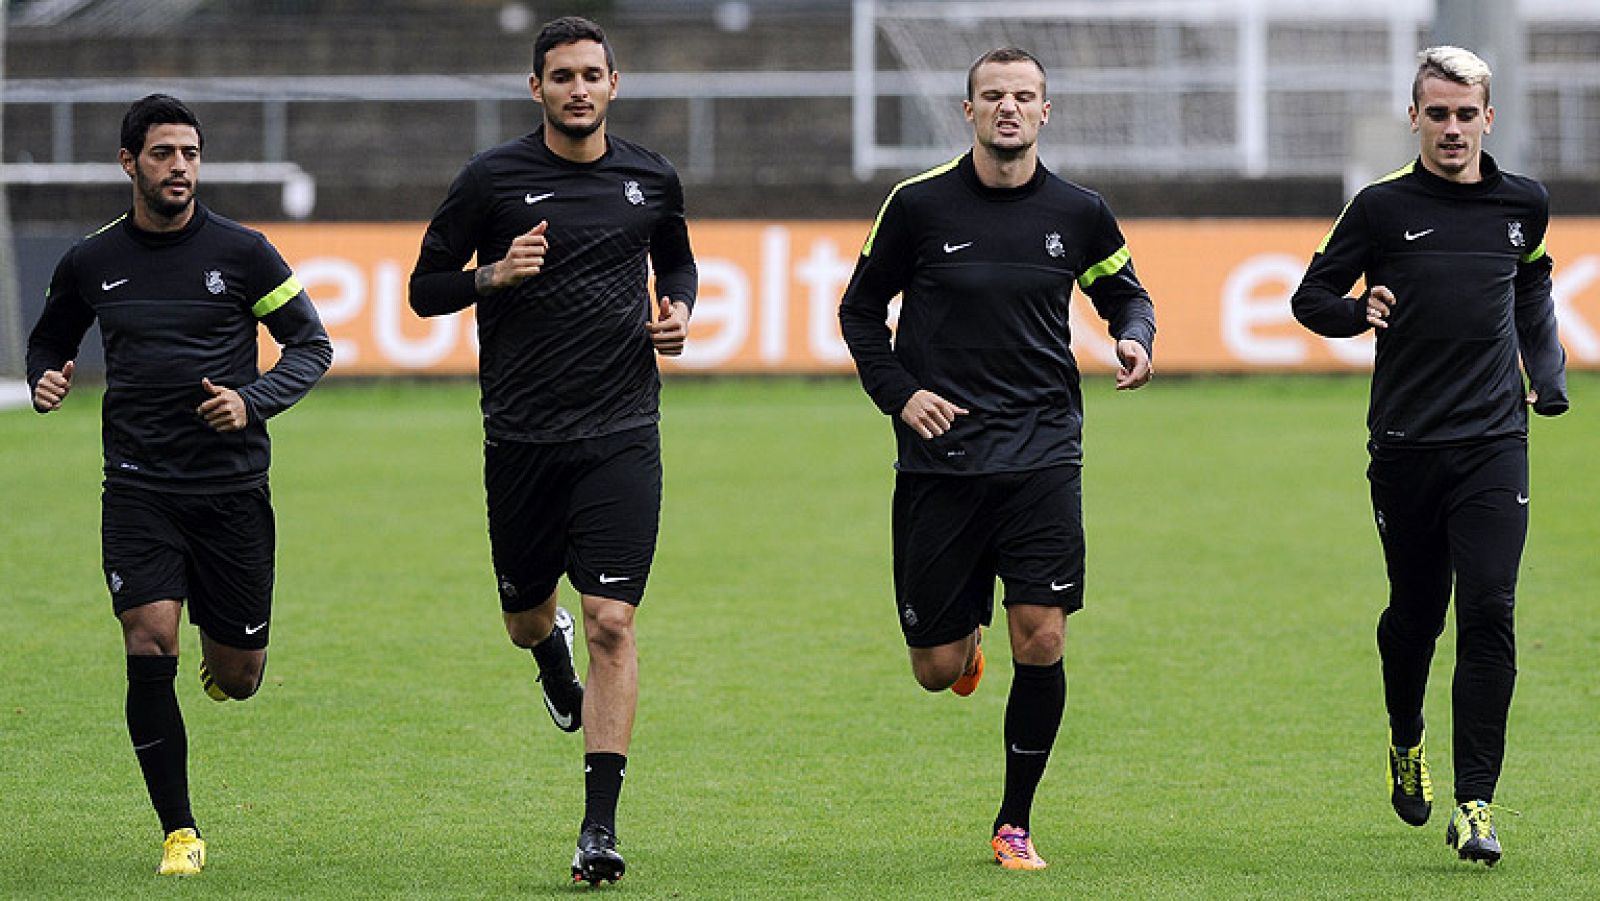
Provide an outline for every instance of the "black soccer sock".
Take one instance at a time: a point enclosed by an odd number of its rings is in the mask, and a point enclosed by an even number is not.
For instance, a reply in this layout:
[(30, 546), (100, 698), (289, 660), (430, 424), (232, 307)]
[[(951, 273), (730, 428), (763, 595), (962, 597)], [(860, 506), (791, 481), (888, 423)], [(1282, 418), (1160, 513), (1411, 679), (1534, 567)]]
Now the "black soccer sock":
[(1397, 747), (1412, 748), (1421, 744), (1424, 732), (1424, 722), (1422, 717), (1405, 716), (1397, 718), (1391, 717), (1390, 721), (1391, 743)]
[(128, 686), (125, 711), (130, 739), (139, 762), (151, 801), (158, 815), (164, 834), (177, 829), (195, 827), (189, 800), (186, 765), (186, 733), (174, 686), (178, 665), (177, 656), (128, 656), (127, 661)]
[(560, 630), (553, 627), (548, 637), (530, 648), (541, 673), (558, 674), (571, 672), (571, 653), (567, 647), (565, 639)]
[(1028, 830), (1034, 794), (1043, 774), (1063, 716), (1066, 697), (1066, 683), (1062, 661), (1058, 659), (1055, 663), (1043, 666), (1014, 663), (1014, 677), (1007, 703), (1004, 725), (1006, 760), (1004, 796), (994, 824), (996, 832), (1003, 824)]
[(585, 823), (599, 824), (616, 835), (616, 811), (625, 773), (627, 756), (613, 753), (587, 753), (585, 757), (585, 784), (586, 790)]

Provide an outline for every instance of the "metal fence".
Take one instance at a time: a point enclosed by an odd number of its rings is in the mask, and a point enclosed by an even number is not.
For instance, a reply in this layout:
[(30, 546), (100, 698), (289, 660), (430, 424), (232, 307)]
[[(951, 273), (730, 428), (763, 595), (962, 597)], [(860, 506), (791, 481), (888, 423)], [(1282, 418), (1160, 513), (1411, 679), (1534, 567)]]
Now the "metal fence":
[[(960, 0), (854, 0), (854, 165), (858, 176), (933, 164), (970, 138), (960, 112), (966, 65), (985, 51), (1008, 43), (1027, 48), (1046, 66), (1055, 119), (1045, 157), (1080, 171), (1132, 173), (1166, 177), (1199, 173), (1226, 176), (1343, 176), (1383, 125), (1400, 138), (1417, 56), (1449, 0), (1359, 0), (1318, 5), (1282, 0), (1014, 0), (1005, 4)], [(1511, 110), (1534, 140), (1519, 140), (1517, 156), (1526, 172), (1547, 177), (1592, 178), (1600, 169), (1600, 2), (1589, 0), (1498, 0), (1475, 11), (1509, 25), (1490, 34), (1521, 31), (1523, 46), (1498, 59), (1493, 47), (1484, 56), (1520, 88), (1505, 93), (1527, 108)], [(884, 127), (881, 83), (886, 72), (906, 73), (920, 89), (918, 116), (896, 128)]]

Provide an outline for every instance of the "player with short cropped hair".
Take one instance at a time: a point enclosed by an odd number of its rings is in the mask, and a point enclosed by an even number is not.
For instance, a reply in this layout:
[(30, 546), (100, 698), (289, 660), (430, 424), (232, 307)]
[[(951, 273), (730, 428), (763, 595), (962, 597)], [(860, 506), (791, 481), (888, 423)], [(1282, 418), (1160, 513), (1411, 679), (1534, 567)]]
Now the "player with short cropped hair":
[[(536, 657), (547, 708), (559, 729), (584, 732), (586, 805), (572, 867), (573, 879), (598, 883), (620, 879), (626, 866), (617, 848), (616, 810), (638, 701), (634, 617), (652, 565), (659, 522), (662, 481), (658, 426), (660, 381), (655, 356), (681, 354), (698, 285), (679, 178), (665, 157), (607, 133), (607, 112), (619, 82), (612, 50), (598, 24), (569, 16), (545, 24), (536, 38), (530, 90), (543, 118), (534, 132), (476, 155), (462, 170), (429, 225), (410, 284), (410, 304), (420, 316), (446, 315), (476, 304), (485, 438), (485, 478), (491, 548), (504, 619), (511, 641)], [(573, 671), (571, 616), (557, 604), (557, 584), (563, 573), (580, 594), (589, 659), (587, 691)], [(654, 264), (656, 301), (649, 295), (647, 259)], [(462, 269), (475, 256), (477, 269)]]
[[(1070, 344), (1069, 303), (1075, 283), (1093, 302), (1116, 341), (1118, 390), (1139, 388), (1149, 381), (1155, 328), (1153, 304), (1135, 275), (1126, 243), (1104, 199), (1049, 172), (1037, 158), (1037, 135), (1050, 116), (1042, 64), (1021, 48), (1001, 48), (982, 55), (970, 68), (964, 110), (975, 140), (968, 154), (898, 184), (881, 207), (840, 305), (840, 325), (866, 391), (893, 423), (899, 452), (892, 513), (895, 596), (915, 678), (926, 690), (970, 695), (984, 674), (981, 628), (990, 622), (995, 579), (1002, 581), (1014, 669), (1004, 726), (1006, 764), (1003, 796), (990, 839), (995, 861), (1007, 869), (1034, 870), (1047, 866), (1034, 847), (1030, 821), (1033, 800), (1065, 710), (1064, 662), (1065, 616), (1084, 605), (1085, 567), (1080, 488), (1082, 403), (1079, 372)], [(904, 298), (892, 342), (886, 308), (897, 293)]]
[[(1423, 703), (1429, 669), (1454, 588), (1458, 637), (1452, 699), (1456, 803), (1445, 838), (1461, 858), (1495, 864), (1503, 853), (1493, 822), (1493, 799), (1503, 764), (1507, 719), (1516, 672), (1513, 618), (1516, 582), (1529, 522), (1528, 409), (1552, 417), (1568, 410), (1564, 352), (1558, 340), (1547, 233), (1549, 196), (1539, 181), (1502, 171), (1481, 146), (1495, 119), (1489, 100), (1490, 70), (1475, 53), (1445, 45), (1422, 51), (1408, 116), (1421, 148), (1417, 159), (1357, 193), (1324, 239), (1291, 302), (1298, 321), (1321, 336), (1348, 337), (1376, 328), (1376, 346), (1368, 420), (1371, 499), (1391, 589), (1377, 631), (1390, 733), (1388, 753), (1392, 804), (1403, 821), (1418, 827), (1429, 819), (1433, 792), (1424, 746)], [(1360, 296), (1345, 296), (1360, 278), (1368, 287)]]
[[(126, 724), (165, 837), (160, 875), (200, 873), (207, 855), (191, 810), (187, 781), (187, 736), (173, 684), (178, 664), (180, 614), (186, 601), (201, 642), (200, 680), (214, 700), (249, 699), (260, 686), (268, 643), (274, 572), (275, 524), (268, 491), (270, 447), (265, 421), (302, 398), (331, 365), (332, 348), (314, 307), (283, 259), (263, 236), (211, 211), (195, 199), (203, 142), (199, 120), (176, 98), (155, 93), (134, 103), (123, 118), (119, 159), (134, 188), (132, 210), (75, 244), (60, 261), (51, 281), (45, 307), (28, 340), (27, 369), (35, 409), (44, 414), (59, 408), (73, 386), (77, 351), (88, 328), (98, 319), (104, 339), (107, 387), (103, 400), (104, 490), (102, 500), (103, 564), (127, 654)], [(279, 362), (265, 374), (257, 372), (258, 330), (262, 325), (284, 349)]]

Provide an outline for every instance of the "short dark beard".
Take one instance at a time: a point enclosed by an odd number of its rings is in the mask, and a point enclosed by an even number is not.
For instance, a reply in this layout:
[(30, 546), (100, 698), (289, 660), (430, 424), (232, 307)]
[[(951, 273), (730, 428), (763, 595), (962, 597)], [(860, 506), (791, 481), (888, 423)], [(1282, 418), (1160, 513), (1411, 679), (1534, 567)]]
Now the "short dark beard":
[(567, 137), (576, 140), (582, 140), (594, 134), (605, 122), (604, 116), (596, 118), (592, 123), (582, 126), (573, 126), (562, 121), (547, 112), (545, 118), (546, 123), (552, 128)]
[(997, 147), (990, 145), (987, 149), (998, 162), (1013, 162), (1024, 158), (1033, 145), (1013, 147)]
[(152, 216), (170, 221), (183, 213), (194, 201), (194, 194), (192, 188), (186, 200), (179, 202), (169, 201), (162, 195), (161, 182), (151, 182), (145, 179), (142, 172), (136, 170), (136, 186)]

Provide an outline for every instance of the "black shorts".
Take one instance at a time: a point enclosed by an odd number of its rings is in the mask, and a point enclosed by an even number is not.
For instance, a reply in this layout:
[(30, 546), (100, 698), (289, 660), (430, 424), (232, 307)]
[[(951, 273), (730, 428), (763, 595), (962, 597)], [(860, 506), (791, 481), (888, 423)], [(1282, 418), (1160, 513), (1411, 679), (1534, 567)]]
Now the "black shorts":
[(1073, 464), (1031, 471), (973, 476), (946, 476), (898, 473), (893, 508), (894, 578), (899, 617), (908, 647), (934, 647), (961, 639), (992, 618), (994, 582), (998, 575), (1004, 586), (1003, 603), (1059, 607), (1070, 613), (1083, 607), (1085, 550), (1081, 511), (1081, 468)]
[(658, 428), (653, 425), (605, 436), (564, 443), (540, 444), (491, 439), (485, 441), (485, 482), (492, 555), (503, 611), (516, 612), (533, 608), (550, 596), (563, 572), (579, 593), (616, 599), (637, 606), (642, 599), (653, 560), (659, 524), (662, 489), (662, 471)]
[(274, 576), (275, 525), (268, 487), (208, 495), (175, 494), (107, 483), (102, 494), (102, 545), (103, 567), (116, 615), (157, 600), (174, 599), (187, 602), (190, 620), (210, 638), (226, 646), (244, 649), (262, 649), (268, 645)]

